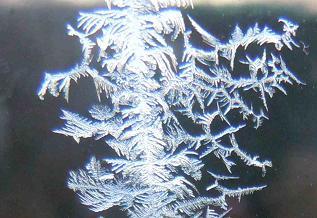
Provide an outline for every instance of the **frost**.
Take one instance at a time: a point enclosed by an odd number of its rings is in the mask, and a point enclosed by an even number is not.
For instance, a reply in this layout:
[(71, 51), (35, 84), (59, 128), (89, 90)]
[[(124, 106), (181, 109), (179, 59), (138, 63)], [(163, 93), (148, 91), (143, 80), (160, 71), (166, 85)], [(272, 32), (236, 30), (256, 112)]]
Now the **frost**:
[[(287, 94), (283, 84), (302, 83), (288, 68), (280, 52), (283, 48), (292, 49), (299, 46), (293, 38), (299, 26), (286, 19), (279, 20), (283, 27), (282, 31), (277, 32), (267, 27), (261, 27), (257, 24), (245, 30), (236, 25), (228, 41), (219, 40), (188, 16), (192, 30), (185, 26), (184, 18), (177, 8), (192, 6), (192, 0), (106, 0), (107, 8), (86, 13), (80, 13), (77, 27), (67, 26), (69, 35), (77, 38), (82, 46), (82, 60), (70, 70), (52, 74), (47, 72), (37, 95), (43, 99), (47, 92), (56, 97), (61, 93), (68, 102), (70, 85), (82, 77), (89, 77), (93, 80), (100, 103), (95, 105), (89, 110), (90, 118), (66, 110), (62, 111), (61, 119), (65, 120), (65, 125), (53, 131), (73, 138), (78, 144), (82, 138), (92, 138), (103, 141), (115, 151), (118, 157), (114, 158), (105, 157), (99, 161), (93, 156), (83, 169), (70, 172), (67, 186), (77, 192), (82, 203), (94, 211), (103, 211), (118, 205), (130, 217), (224, 217), (231, 211), (227, 203), (228, 197), (235, 197), (239, 199), (244, 195), (263, 189), (265, 185), (230, 188), (224, 186), (224, 180), (239, 180), (238, 176), (231, 175), (236, 163), (233, 156), (240, 158), (245, 165), (260, 168), (264, 176), (267, 167), (272, 167), (271, 162), (247, 153), (239, 146), (235, 136), (238, 131), (246, 126), (245, 120), (251, 119), (257, 129), (261, 125), (268, 107), (268, 97), (272, 97), (277, 90)], [(211, 155), (221, 160), (228, 171), (227, 175), (213, 172), (219, 169), (207, 169), (204, 162)], [(181, 57), (177, 57), (171, 45), (176, 40), (183, 38), (184, 45)], [(188, 132), (183, 119), (189, 119), (201, 133), (195, 135)], [(196, 32), (202, 39), (206, 49), (201, 48), (192, 43), (192, 31)], [(262, 51), (259, 57), (245, 53), (250, 46), (258, 46)], [(210, 183), (204, 190), (198, 190), (197, 185), (203, 176), (210, 179)], [(255, 94), (260, 98), (261, 106), (251, 104), (247, 94)], [(247, 71), (240, 77), (235, 65), (246, 66)], [(237, 50), (244, 51), (244, 57), (238, 57)], [(231, 117), (240, 117), (240, 123)], [(216, 131), (215, 126), (224, 127)]]

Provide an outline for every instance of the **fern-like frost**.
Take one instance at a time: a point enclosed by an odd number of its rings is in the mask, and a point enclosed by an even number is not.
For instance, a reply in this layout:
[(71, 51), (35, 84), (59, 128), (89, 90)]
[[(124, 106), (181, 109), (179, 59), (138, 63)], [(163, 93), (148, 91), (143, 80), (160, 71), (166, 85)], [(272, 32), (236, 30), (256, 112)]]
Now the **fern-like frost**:
[[(106, 9), (79, 13), (77, 28), (67, 25), (69, 35), (77, 38), (81, 43), (83, 57), (79, 64), (69, 70), (56, 73), (46, 73), (38, 94), (42, 100), (47, 93), (57, 96), (61, 93), (68, 102), (70, 85), (82, 77), (90, 77), (94, 83), (100, 103), (95, 105), (89, 110), (90, 118), (63, 109), (61, 119), (65, 120), (65, 125), (53, 132), (73, 137), (78, 144), (82, 138), (92, 138), (103, 141), (117, 153), (117, 158), (105, 157), (99, 161), (93, 156), (83, 169), (69, 172), (68, 187), (77, 192), (82, 203), (97, 213), (118, 205), (130, 217), (223, 217), (231, 211), (227, 203), (227, 197), (240, 197), (264, 189), (264, 185), (249, 187), (228, 188), (223, 185), (223, 180), (239, 180), (238, 176), (230, 175), (236, 164), (234, 156), (240, 158), (245, 165), (260, 168), (264, 175), (267, 167), (272, 167), (271, 162), (247, 153), (239, 146), (235, 136), (246, 125), (243, 121), (249, 119), (253, 121), (256, 128), (261, 125), (268, 107), (268, 98), (272, 97), (277, 90), (287, 94), (283, 84), (302, 83), (290, 70), (279, 52), (285, 48), (290, 50), (299, 46), (293, 38), (299, 26), (284, 18), (279, 20), (283, 28), (278, 32), (256, 24), (243, 31), (238, 25), (233, 30), (230, 39), (225, 42), (215, 37), (198, 24), (193, 18), (189, 17), (191, 27), (186, 27), (182, 14), (178, 8), (194, 6), (192, 0), (106, 0)], [(221, 160), (228, 171), (227, 175), (214, 173), (205, 166), (205, 159), (212, 155)], [(260, 47), (263, 52), (257, 57), (247, 54), (243, 57), (237, 57), (237, 50), (246, 51), (250, 45)], [(184, 43), (183, 57), (177, 57), (170, 45), (182, 36)], [(200, 133), (194, 135), (189, 133), (182, 122), (186, 118), (190, 119)], [(206, 45), (206, 49), (202, 49), (192, 43), (192, 31), (196, 31)], [(210, 178), (210, 183), (204, 190), (198, 190), (196, 186), (203, 176)], [(248, 93), (256, 94), (259, 98), (262, 106), (253, 106), (247, 97)], [(234, 66), (240, 64), (247, 66), (248, 72), (243, 72), (244, 77), (239, 77)], [(234, 113), (241, 118), (240, 124), (231, 118)], [(223, 129), (215, 130), (215, 124)]]

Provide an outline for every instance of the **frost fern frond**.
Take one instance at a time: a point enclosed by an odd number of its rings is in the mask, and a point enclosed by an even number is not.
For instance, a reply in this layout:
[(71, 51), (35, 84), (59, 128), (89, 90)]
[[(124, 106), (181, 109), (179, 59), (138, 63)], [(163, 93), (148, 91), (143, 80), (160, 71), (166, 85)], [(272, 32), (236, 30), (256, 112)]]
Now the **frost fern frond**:
[[(193, 18), (189, 17), (192, 30), (186, 27), (180, 8), (192, 6), (192, 0), (105, 0), (106, 8), (89, 12), (81, 12), (77, 20), (77, 28), (67, 25), (68, 34), (78, 39), (82, 47), (82, 61), (70, 70), (54, 73), (47, 73), (37, 94), (41, 100), (48, 93), (56, 97), (61, 93), (68, 102), (70, 85), (82, 77), (89, 77), (93, 80), (99, 104), (95, 105), (89, 110), (90, 118), (63, 109), (61, 118), (66, 124), (53, 132), (72, 137), (78, 144), (82, 138), (91, 138), (101, 140), (115, 152), (116, 157), (104, 157), (99, 160), (92, 156), (83, 169), (70, 172), (68, 186), (78, 194), (82, 203), (94, 211), (99, 212), (117, 206), (131, 217), (207, 217), (211, 218), (224, 217), (229, 211), (227, 197), (240, 197), (261, 190), (266, 186), (259, 186), (228, 188), (223, 185), (224, 181), (238, 180), (239, 176), (232, 176), (238, 159), (247, 166), (262, 168), (263, 176), (272, 163), (255, 155), (251, 155), (241, 149), (236, 138), (240, 130), (246, 126), (248, 119), (252, 120), (256, 129), (267, 119), (268, 101), (278, 90), (286, 94), (284, 84), (303, 83), (291, 72), (281, 54), (281, 50), (285, 48), (291, 50), (299, 46), (294, 38), (298, 29), (298, 25), (286, 19), (278, 19), (283, 28), (279, 33), (266, 26), (262, 27), (256, 24), (244, 30), (237, 25), (232, 32), (228, 40), (220, 40), (199, 25)], [(210, 156), (214, 156), (222, 162), (229, 174), (206, 169), (205, 160)], [(211, 183), (203, 189), (195, 187), (208, 171)], [(206, 44), (204, 49), (194, 45), (193, 40), (195, 30)], [(261, 48), (261, 54), (255, 57), (246, 53), (250, 45)], [(184, 43), (184, 50), (176, 53), (172, 44), (176, 39)], [(252, 104), (248, 95), (256, 95), (260, 99), (258, 104)], [(246, 72), (239, 72), (235, 65), (245, 65)], [(187, 128), (193, 126), (195, 134)], [(243, 57), (238, 56), (242, 50)]]

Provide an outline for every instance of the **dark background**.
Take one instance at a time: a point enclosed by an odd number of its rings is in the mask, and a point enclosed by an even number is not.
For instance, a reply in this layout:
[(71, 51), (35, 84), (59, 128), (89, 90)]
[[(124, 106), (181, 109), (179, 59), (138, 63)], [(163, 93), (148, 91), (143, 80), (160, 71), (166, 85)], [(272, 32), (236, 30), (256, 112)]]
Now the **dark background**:
[[(101, 215), (108, 217), (124, 217), (124, 214), (114, 209), (101, 214), (91, 212), (81, 204), (75, 194), (65, 186), (69, 170), (81, 168), (92, 154), (105, 155), (104, 144), (86, 140), (78, 145), (73, 139), (52, 133), (52, 129), (63, 124), (59, 119), (61, 107), (83, 113), (97, 99), (90, 79), (80, 81), (78, 85), (72, 86), (68, 105), (62, 98), (53, 98), (48, 95), (44, 103), (37, 98), (37, 90), (43, 77), (43, 72), (69, 68), (80, 60), (80, 44), (73, 38), (66, 35), (65, 23), (75, 24), (78, 11), (84, 9), (70, 6), (42, 6), (25, 8), (6, 7), (0, 8), (0, 218), (64, 218), (97, 217)], [(229, 200), (233, 209), (230, 214), (231, 217), (317, 217), (317, 82), (317, 49), (317, 16), (298, 8), (285, 7), (281, 8), (256, 5), (241, 7), (196, 8), (187, 11), (199, 23), (219, 38), (226, 39), (236, 23), (245, 29), (256, 22), (278, 28), (277, 21), (280, 16), (285, 16), (297, 22), (300, 26), (298, 38), (310, 46), (308, 57), (300, 48), (293, 52), (283, 51), (289, 67), (307, 84), (303, 86), (288, 86), (288, 95), (276, 94), (269, 102), (268, 120), (257, 130), (248, 127), (238, 133), (239, 143), (250, 153), (272, 160), (274, 166), (268, 170), (266, 177), (262, 178), (260, 172), (251, 168), (238, 167), (233, 169), (236, 174), (243, 175), (243, 184), (267, 184), (268, 188), (249, 196), (243, 197), (240, 203), (235, 199)], [(203, 183), (208, 182), (204, 178)]]

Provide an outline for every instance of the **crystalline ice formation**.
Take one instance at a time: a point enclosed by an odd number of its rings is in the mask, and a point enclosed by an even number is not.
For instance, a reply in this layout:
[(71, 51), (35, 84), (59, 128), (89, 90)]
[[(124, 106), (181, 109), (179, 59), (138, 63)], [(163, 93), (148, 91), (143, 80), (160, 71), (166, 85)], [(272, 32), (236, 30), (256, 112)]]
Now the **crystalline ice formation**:
[[(42, 100), (47, 92), (57, 97), (61, 92), (68, 102), (70, 84), (82, 77), (90, 76), (94, 83), (99, 100), (108, 99), (108, 103), (95, 105), (89, 111), (91, 118), (86, 118), (73, 112), (63, 110), (62, 118), (67, 124), (54, 132), (73, 137), (79, 143), (81, 138), (93, 138), (103, 141), (117, 153), (118, 158), (112, 159), (106, 157), (100, 160), (92, 157), (84, 169), (70, 172), (68, 186), (78, 193), (82, 203), (94, 211), (103, 211), (117, 205), (131, 217), (223, 217), (229, 210), (226, 202), (228, 197), (239, 197), (261, 189), (266, 186), (228, 188), (222, 185), (224, 180), (239, 179), (230, 175), (232, 166), (236, 164), (230, 158), (233, 153), (244, 161), (245, 165), (259, 167), (265, 173), (266, 167), (271, 167), (271, 162), (248, 154), (239, 148), (235, 135), (245, 124), (235, 124), (231, 119), (230, 113), (237, 113), (241, 120), (252, 119), (257, 128), (266, 117), (264, 111), (253, 107), (245, 98), (245, 93), (257, 93), (265, 110), (267, 110), (267, 96), (272, 97), (276, 89), (286, 93), (283, 83), (301, 83), (287, 67), (280, 54), (281, 49), (299, 47), (293, 39), (299, 26), (285, 19), (279, 19), (284, 29), (278, 33), (267, 27), (261, 28), (257, 24), (244, 31), (236, 26), (228, 42), (223, 42), (210, 34), (189, 17), (192, 29), (202, 38), (204, 44), (209, 49), (202, 49), (191, 42), (191, 31), (185, 27), (184, 19), (178, 8), (192, 6), (192, 0), (106, 0), (107, 8), (87, 13), (80, 13), (77, 28), (68, 25), (68, 34), (78, 38), (82, 46), (83, 57), (81, 62), (68, 71), (52, 74), (47, 73), (38, 94)], [(211, 154), (223, 161), (228, 171), (227, 177), (211, 172), (218, 169), (206, 169), (204, 162)], [(258, 58), (247, 55), (239, 60), (235, 53), (238, 49), (245, 51), (249, 45), (260, 47), (263, 52)], [(183, 39), (184, 47), (182, 60), (176, 56), (171, 45), (177, 39)], [(210, 179), (210, 184), (202, 194), (195, 186), (204, 175)], [(200, 134), (193, 134), (186, 130), (183, 120), (191, 120), (192, 124), (200, 128)], [(234, 72), (236, 63), (247, 67), (248, 71), (244, 77), (238, 77)], [(219, 131), (213, 129), (215, 120), (222, 123), (223, 129)]]

